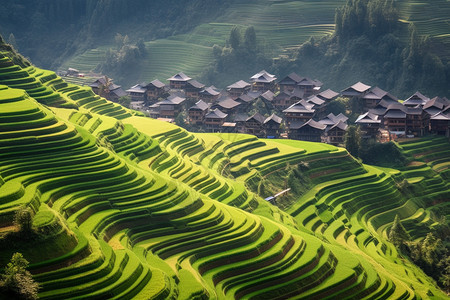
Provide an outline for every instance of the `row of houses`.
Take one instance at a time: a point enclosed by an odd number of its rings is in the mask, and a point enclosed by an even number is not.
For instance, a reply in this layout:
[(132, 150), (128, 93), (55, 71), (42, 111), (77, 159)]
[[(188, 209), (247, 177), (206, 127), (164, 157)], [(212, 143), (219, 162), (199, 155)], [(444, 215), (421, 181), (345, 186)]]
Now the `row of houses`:
[[(329, 89), (321, 92), (322, 82), (292, 73), (279, 80), (273, 75), (264, 70), (250, 77), (249, 82), (240, 80), (228, 86), (222, 92), (213, 86), (208, 87), (181, 72), (167, 79), (168, 85), (158, 80), (137, 84), (126, 91), (133, 101), (145, 107), (150, 117), (157, 118), (172, 122), (183, 112), (186, 116), (185, 121), (196, 128), (209, 132), (235, 132), (253, 134), (259, 137), (284, 137), (319, 142), (325, 142), (337, 145), (343, 144), (348, 118), (343, 115), (327, 114), (327, 105), (339, 96), (349, 98), (359, 102), (363, 113), (359, 116), (355, 123), (361, 127), (365, 138), (379, 138), (381, 130), (388, 131), (392, 137), (403, 135), (420, 136), (430, 132), (448, 135), (450, 120), (448, 99), (436, 97), (431, 99), (417, 92), (402, 103), (396, 97), (378, 87), (374, 87), (358, 82), (338, 93)], [(257, 111), (249, 116), (248, 112), (255, 111), (255, 102), (265, 107), (266, 116)], [(102, 82), (91, 85), (93, 89), (104, 90), (98, 87)], [(116, 86), (106, 82), (111, 88), (105, 89), (114, 91)]]

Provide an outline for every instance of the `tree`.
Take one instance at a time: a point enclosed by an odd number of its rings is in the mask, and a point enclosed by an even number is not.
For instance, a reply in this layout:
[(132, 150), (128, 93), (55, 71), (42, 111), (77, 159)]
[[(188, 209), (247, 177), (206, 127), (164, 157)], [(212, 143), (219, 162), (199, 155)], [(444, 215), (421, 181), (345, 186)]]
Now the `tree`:
[(31, 209), (27, 207), (17, 210), (14, 216), (14, 224), (19, 228), (20, 232), (27, 234), (31, 233), (32, 231), (32, 226), (33, 218)]
[(8, 40), (8, 44), (9, 44), (14, 47), (15, 50), (18, 51), (18, 48), (17, 43), (15, 37), (13, 33), (12, 32), (9, 36)]
[(21, 253), (14, 253), (10, 261), (7, 265), (3, 274), (0, 275), (0, 293), (8, 298), (31, 299), (37, 299), (39, 284), (34, 281), (30, 272), (25, 269), (29, 266), (29, 262), (25, 259)]
[(361, 142), (361, 135), (359, 127), (355, 126), (356, 125), (353, 125), (349, 126), (345, 135), (345, 147), (349, 153), (355, 157), (358, 157), (359, 153), (359, 150)]
[(130, 107), (131, 101), (131, 97), (129, 96), (123, 96), (118, 99), (118, 104), (119, 104), (128, 108)]
[(234, 26), (231, 31), (230, 34), (228, 41), (228, 42), (231, 47), (231, 48), (236, 49), (240, 46), (241, 40), (241, 34), (239, 28), (236, 26)]
[(406, 230), (401, 223), (398, 215), (396, 215), (392, 226), (389, 233), (388, 238), (398, 249), (405, 241), (412, 239)]
[(250, 26), (246, 28), (244, 35), (244, 42), (245, 46), (248, 51), (253, 51), (256, 49), (257, 45), (256, 38), (256, 34), (255, 30), (253, 26)]

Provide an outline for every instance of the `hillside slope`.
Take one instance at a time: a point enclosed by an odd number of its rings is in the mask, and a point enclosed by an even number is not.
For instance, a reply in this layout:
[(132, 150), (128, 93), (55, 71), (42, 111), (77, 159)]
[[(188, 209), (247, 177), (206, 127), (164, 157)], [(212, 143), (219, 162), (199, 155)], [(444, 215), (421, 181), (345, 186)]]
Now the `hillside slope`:
[[(85, 88), (68, 84), (52, 72), (15, 65), (5, 52), (0, 58), (0, 263), (4, 265), (15, 251), (22, 252), (31, 263), (30, 268), (42, 288), (38, 295), (43, 299), (113, 298), (118, 299), (143, 298), (166, 299), (287, 298), (396, 298), (409, 299), (433, 297), (440, 299), (446, 297), (422, 271), (402, 256), (386, 237), (395, 215), (400, 215), (413, 239), (420, 239), (437, 224), (435, 215), (448, 215), (449, 179), (448, 169), (450, 144), (444, 139), (416, 140), (401, 146), (413, 160), (423, 160), (419, 169), (417, 162), (402, 170), (388, 170), (362, 165), (343, 149), (323, 144), (284, 140), (259, 140), (253, 136), (234, 134), (194, 134), (170, 124), (143, 117), (95, 95)], [(33, 234), (24, 240), (13, 224), (14, 212), (28, 206), (33, 212)], [(289, 195), (271, 202), (262, 199), (285, 188), (291, 188)], [(32, 93), (51, 87), (56, 96), (33, 98)], [(411, 185), (407, 190), (398, 189), (403, 179)], [(431, 145), (435, 145), (436, 151), (427, 152)]]

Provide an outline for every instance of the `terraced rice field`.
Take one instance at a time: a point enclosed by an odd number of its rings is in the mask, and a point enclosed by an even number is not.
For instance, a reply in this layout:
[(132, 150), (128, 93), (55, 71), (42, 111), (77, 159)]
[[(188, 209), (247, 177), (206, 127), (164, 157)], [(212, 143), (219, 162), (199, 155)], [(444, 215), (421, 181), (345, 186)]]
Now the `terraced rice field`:
[[(4, 239), (16, 231), (12, 221), (15, 212), (25, 205), (33, 210), (35, 231), (40, 234), (40, 242), (26, 241), (12, 247), (5, 242), (0, 249), (0, 265), (4, 265), (14, 251), (20, 251), (31, 262), (30, 271), (41, 286), (40, 299), (231, 299), (334, 299), (353, 298), (358, 299), (389, 298), (412, 299), (445, 296), (423, 272), (402, 257), (386, 237), (395, 215), (399, 215), (413, 239), (421, 239), (434, 224), (434, 216), (448, 211), (448, 199), (450, 144), (444, 137), (405, 141), (399, 145), (411, 162), (403, 170), (383, 169), (362, 164), (349, 155), (345, 149), (323, 144), (283, 140), (262, 140), (250, 135), (234, 134), (193, 134), (174, 125), (143, 117), (95, 95), (86, 88), (66, 83), (53, 73), (33, 68), (22, 69), (0, 56), (0, 74), (10, 72), (33, 83), (33, 87), (0, 86), (0, 231)], [(271, 184), (280, 192), (295, 172), (307, 188), (301, 193), (289, 195), (291, 201), (265, 201), (258, 191), (258, 183)], [(49, 102), (48, 98), (35, 99), (31, 94), (36, 87), (49, 88), (66, 102)], [(413, 198), (407, 197), (398, 186), (404, 180), (409, 182)]]

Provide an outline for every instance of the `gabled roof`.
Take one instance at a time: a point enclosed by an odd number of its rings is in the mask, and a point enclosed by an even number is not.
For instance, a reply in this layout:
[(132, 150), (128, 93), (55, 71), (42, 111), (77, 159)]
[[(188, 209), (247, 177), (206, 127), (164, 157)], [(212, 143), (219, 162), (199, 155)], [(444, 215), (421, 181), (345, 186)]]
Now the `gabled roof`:
[(359, 94), (367, 92), (367, 91), (372, 87), (361, 82), (358, 82), (353, 85), (347, 88), (340, 92), (345, 96), (348, 95)]
[(314, 95), (313, 95), (308, 98), (307, 99), (306, 101), (310, 103), (312, 103), (319, 106), (325, 103), (325, 100), (322, 99)]
[(378, 115), (374, 114), (370, 112), (366, 112), (366, 113), (359, 116), (358, 117), (355, 122), (355, 123), (360, 124), (380, 124), (381, 122), (381, 120)]
[(407, 99), (403, 102), (403, 105), (410, 106), (423, 105), (431, 99), (418, 91), (412, 95)]
[(201, 83), (194, 79), (191, 79), (187, 81), (187, 85), (190, 85), (195, 88), (200, 89), (201, 89), (205, 87), (205, 85)]
[(435, 114), (430, 117), (430, 120), (434, 120), (449, 121), (450, 123), (450, 116), (449, 116), (442, 112), (439, 112)]
[(343, 122), (344, 121), (339, 121), (339, 122), (332, 126), (329, 130), (331, 130), (335, 128), (337, 128), (345, 131), (345, 129), (346, 131), (348, 127), (347, 123)]
[(217, 108), (213, 110), (212, 110), (204, 116), (206, 117), (204, 118), (213, 119), (223, 119), (227, 117), (229, 115), (225, 113), (224, 113), (218, 109)]
[(261, 97), (267, 100), (268, 101), (273, 101), (273, 100), (275, 96), (275, 94), (271, 91), (269, 90), (267, 91), (262, 94), (261, 93)]
[(241, 100), (242, 102), (247, 103), (248, 103), (254, 100), (256, 98), (249, 96), (251, 95), (245, 94), (241, 95), (234, 101), (236, 101)]
[(279, 84), (289, 84), (293, 85), (299, 83), (304, 77), (299, 76), (299, 75), (294, 72), (291, 73), (285, 77), (280, 81), (279, 80)]
[(297, 85), (302, 86), (310, 86), (319, 87), (323, 85), (323, 83), (318, 80), (313, 80), (309, 78), (304, 78), (299, 82), (298, 81)]
[(300, 101), (292, 105), (283, 111), (283, 113), (314, 113), (315, 111), (313, 108), (314, 105), (310, 103), (308, 103), (304, 100), (300, 100)]
[(220, 92), (215, 89), (214, 86), (210, 86), (210, 87), (203, 89), (205, 90), (200, 91), (200, 94), (208, 95), (212, 96), (216, 96), (220, 94)]
[(240, 80), (236, 82), (228, 86), (227, 85), (227, 89), (242, 89), (247, 88), (251, 86), (250, 84), (242, 80)]
[(323, 91), (317, 95), (319, 97), (325, 100), (331, 100), (338, 96), (340, 94), (330, 89), (326, 89), (328, 90)]
[(172, 95), (170, 96), (164, 100), (159, 102), (160, 106), (161, 104), (172, 105), (176, 105), (180, 104), (186, 100), (186, 98), (180, 97), (176, 95)]
[(217, 105), (226, 109), (231, 109), (240, 105), (240, 103), (228, 97), (224, 99), (218, 102), (217, 101)]
[(206, 111), (209, 107), (209, 105), (203, 101), (201, 100), (197, 101), (193, 106), (188, 109), (191, 110), (197, 110)]
[(112, 90), (110, 90), (110, 93), (112, 93), (116, 95), (116, 96), (120, 98), (120, 97), (127, 96), (127, 94), (119, 85), (118, 88), (116, 88)]
[(245, 113), (237, 113), (234, 117), (234, 122), (244, 122), (248, 119), (248, 115)]
[(166, 80), (171, 81), (180, 81), (185, 82), (190, 80), (193, 79), (189, 77), (182, 72), (180, 72), (171, 77)]
[(318, 121), (320, 122), (320, 123), (331, 126), (336, 124), (340, 122), (342, 122), (346, 123), (348, 119), (348, 117), (347, 117), (341, 113), (337, 115), (337, 116), (332, 113), (330, 113), (323, 119)]
[(150, 83), (146, 85), (146, 87), (153, 86), (157, 88), (162, 88), (166, 85), (157, 79), (154, 80), (150, 82)]
[(264, 124), (269, 123), (267, 122), (273, 121), (279, 124), (281, 124), (282, 120), (282, 118), (273, 113), (272, 115), (268, 117), (264, 120)]
[(290, 95), (290, 99), (291, 98), (295, 97), (300, 99), (303, 98), (304, 94), (304, 90), (297, 88), (295, 88)]
[(140, 83), (142, 84), (137, 84), (133, 86), (129, 89), (126, 90), (126, 92), (131, 93), (131, 92), (136, 93), (140, 93), (144, 94), (147, 91), (145, 87), (147, 85), (144, 83)]
[(306, 127), (311, 127), (315, 129), (321, 130), (325, 130), (327, 126), (311, 119), (304, 123), (298, 122), (292, 122), (290, 126), (290, 129), (295, 129), (293, 130), (300, 129)]
[(255, 112), (255, 114), (251, 116), (246, 119), (246, 122), (252, 120), (252, 119), (256, 121), (261, 124), (263, 124), (266, 118), (264, 116), (257, 112), (256, 114)]
[(446, 106), (450, 104), (450, 101), (446, 99), (438, 97), (435, 97), (433, 98), (424, 104), (423, 109), (427, 110), (429, 108), (434, 107), (440, 110), (441, 110)]
[(250, 78), (252, 82), (259, 82), (266, 83), (270, 83), (276, 80), (276, 77), (273, 75), (264, 70), (262, 70), (254, 75)]

